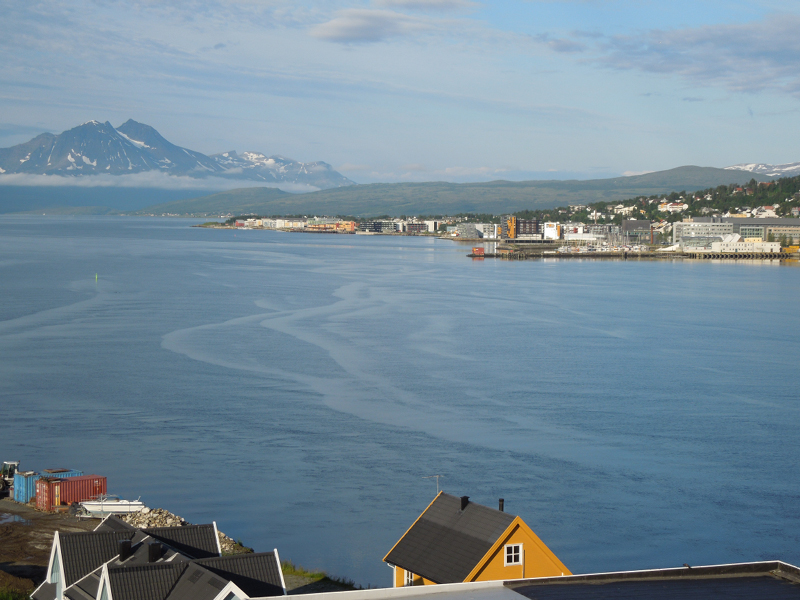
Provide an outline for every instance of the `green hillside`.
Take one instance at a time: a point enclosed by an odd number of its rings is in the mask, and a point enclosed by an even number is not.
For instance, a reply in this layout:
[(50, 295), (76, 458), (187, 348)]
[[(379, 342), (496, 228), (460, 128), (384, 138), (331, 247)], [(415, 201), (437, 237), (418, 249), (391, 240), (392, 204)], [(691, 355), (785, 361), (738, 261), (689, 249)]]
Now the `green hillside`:
[(740, 171), (687, 166), (638, 176), (594, 180), (495, 182), (457, 184), (441, 182), (374, 184), (349, 186), (304, 194), (289, 194), (273, 188), (244, 188), (193, 199), (155, 205), (131, 214), (169, 214), (211, 216), (223, 214), (298, 215), (352, 215), (356, 216), (479, 213), (495, 214), (568, 205), (618, 201), (641, 195), (646, 196), (677, 191), (691, 191), (735, 183), (744, 183), (754, 178), (758, 181), (767, 181), (771, 178)]
[[(297, 199), (306, 195), (291, 194), (276, 188), (256, 187), (258, 188), (241, 188), (192, 199), (180, 200), (154, 205), (128, 214), (134, 215), (169, 214), (185, 215), (192, 214), (205, 216), (231, 213), (242, 214), (293, 214)], [(274, 212), (264, 213), (267, 207), (276, 207)]]

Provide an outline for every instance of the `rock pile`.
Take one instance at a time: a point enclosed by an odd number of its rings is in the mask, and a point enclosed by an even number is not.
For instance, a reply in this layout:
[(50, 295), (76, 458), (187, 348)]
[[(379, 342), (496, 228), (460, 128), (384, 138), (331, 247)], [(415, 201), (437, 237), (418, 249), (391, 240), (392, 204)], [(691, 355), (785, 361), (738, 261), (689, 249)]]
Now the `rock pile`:
[(253, 551), (243, 547), (234, 540), (223, 533), (218, 531), (220, 547), (223, 554), (238, 554), (250, 551)]
[[(121, 519), (133, 526), (142, 529), (156, 527), (178, 527), (192, 524), (182, 518), (164, 509), (151, 509), (146, 507), (139, 512), (120, 515)], [(241, 546), (234, 540), (218, 530), (220, 547), (223, 554), (236, 554), (252, 552), (252, 549)]]
[(166, 527), (176, 527), (190, 524), (179, 516), (175, 515), (164, 509), (152, 509), (145, 507), (139, 512), (122, 515), (121, 518), (132, 526), (139, 528)]

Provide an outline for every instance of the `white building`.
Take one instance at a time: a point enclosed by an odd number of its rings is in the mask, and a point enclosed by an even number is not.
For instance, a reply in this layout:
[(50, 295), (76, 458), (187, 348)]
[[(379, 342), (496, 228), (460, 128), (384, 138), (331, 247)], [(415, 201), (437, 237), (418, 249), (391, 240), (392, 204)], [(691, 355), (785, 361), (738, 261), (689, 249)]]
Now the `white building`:
[(543, 233), (544, 239), (549, 240), (556, 240), (561, 238), (561, 226), (557, 223), (549, 222), (544, 223)]
[(721, 237), (734, 233), (734, 227), (732, 223), (703, 222), (687, 221), (677, 222), (673, 224), (673, 235), (672, 240), (673, 244), (681, 243), (685, 238), (704, 237)]
[(717, 253), (777, 253), (781, 251), (780, 242), (763, 242), (765, 241), (753, 242), (743, 241), (738, 234), (732, 234), (726, 237), (720, 242), (713, 242), (711, 245), (711, 251)]
[(306, 226), (306, 221), (302, 220), (282, 219), (275, 219), (275, 227), (278, 229), (304, 229)]
[(615, 214), (629, 215), (632, 214), (635, 209), (635, 206), (625, 206), (620, 204), (613, 208)]
[(476, 226), (477, 230), (482, 233), (482, 237), (487, 238), (493, 239), (498, 237), (498, 224), (481, 223), (477, 223)]
[(681, 202), (674, 202), (672, 203), (666, 202), (659, 204), (659, 208), (658, 208), (660, 212), (666, 212), (673, 213), (682, 212), (688, 208), (688, 204)]

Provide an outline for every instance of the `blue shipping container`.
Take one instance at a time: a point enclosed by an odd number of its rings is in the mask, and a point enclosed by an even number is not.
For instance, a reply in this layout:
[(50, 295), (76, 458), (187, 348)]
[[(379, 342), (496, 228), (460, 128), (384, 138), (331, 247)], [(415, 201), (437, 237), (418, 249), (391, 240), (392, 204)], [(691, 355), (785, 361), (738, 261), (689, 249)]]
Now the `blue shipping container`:
[(14, 494), (13, 498), (16, 502), (27, 503), (36, 495), (36, 482), (39, 478), (39, 474), (31, 470), (26, 472), (17, 472), (14, 476)]
[(80, 476), (84, 475), (83, 471), (76, 470), (62, 469), (45, 469), (40, 476), (46, 478), (66, 478)]

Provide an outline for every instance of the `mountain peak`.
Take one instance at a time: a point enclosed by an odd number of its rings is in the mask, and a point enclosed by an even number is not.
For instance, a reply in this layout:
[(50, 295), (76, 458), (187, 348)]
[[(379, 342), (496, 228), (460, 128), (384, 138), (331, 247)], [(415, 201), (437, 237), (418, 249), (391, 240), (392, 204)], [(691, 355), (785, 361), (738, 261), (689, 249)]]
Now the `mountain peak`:
[(247, 152), (240, 156), (235, 151), (209, 156), (173, 144), (164, 138), (154, 127), (129, 119), (116, 129), (110, 123), (91, 120), (58, 135), (42, 134), (26, 143), (0, 150), (0, 174), (20, 173), (79, 176), (100, 174), (119, 175), (150, 171), (156, 171), (171, 175), (199, 178), (212, 176), (235, 180), (261, 181), (275, 185), (283, 183), (304, 185), (317, 188), (326, 188), (352, 185), (351, 181), (334, 171), (322, 172), (315, 168), (318, 163), (301, 163), (278, 155), (270, 157), (258, 152)]

